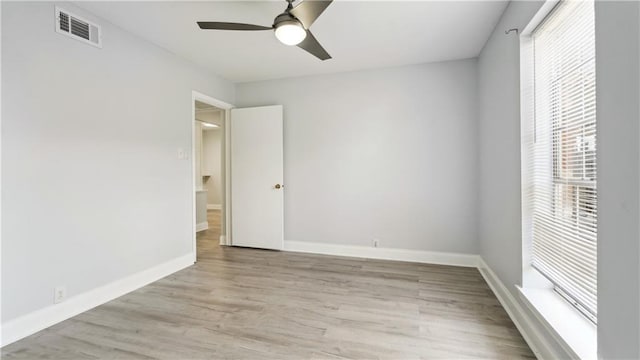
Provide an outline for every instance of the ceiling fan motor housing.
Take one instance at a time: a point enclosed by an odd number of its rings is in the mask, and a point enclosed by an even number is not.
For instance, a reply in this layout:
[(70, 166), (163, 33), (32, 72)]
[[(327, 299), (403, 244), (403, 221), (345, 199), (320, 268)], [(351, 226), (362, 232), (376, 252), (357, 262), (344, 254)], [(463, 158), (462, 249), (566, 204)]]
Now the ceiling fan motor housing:
[(298, 26), (303, 26), (301, 22), (287, 11), (285, 11), (277, 16), (274, 20), (274, 24), (273, 25), (274, 29), (286, 24)]

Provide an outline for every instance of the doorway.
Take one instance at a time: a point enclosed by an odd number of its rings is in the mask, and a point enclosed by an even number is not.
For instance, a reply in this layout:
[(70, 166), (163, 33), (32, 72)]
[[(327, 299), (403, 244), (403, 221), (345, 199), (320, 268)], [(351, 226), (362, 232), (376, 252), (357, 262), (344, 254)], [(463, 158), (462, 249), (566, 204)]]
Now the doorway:
[(194, 190), (193, 199), (194, 231), (193, 235), (195, 262), (205, 253), (209, 250), (220, 245), (226, 245), (226, 213), (227, 199), (226, 142), (227, 118), (230, 105), (198, 93), (194, 92), (192, 101), (193, 125), (193, 150), (192, 148)]
[[(193, 217), (193, 254), (195, 263), (200, 255), (198, 250), (206, 254), (222, 245), (228, 245), (280, 250), (284, 248), (283, 177), (283, 110), (281, 105), (236, 109), (231, 105), (193, 91), (192, 100)], [(231, 168), (232, 157), (235, 165)], [(235, 198), (233, 208), (231, 202)]]

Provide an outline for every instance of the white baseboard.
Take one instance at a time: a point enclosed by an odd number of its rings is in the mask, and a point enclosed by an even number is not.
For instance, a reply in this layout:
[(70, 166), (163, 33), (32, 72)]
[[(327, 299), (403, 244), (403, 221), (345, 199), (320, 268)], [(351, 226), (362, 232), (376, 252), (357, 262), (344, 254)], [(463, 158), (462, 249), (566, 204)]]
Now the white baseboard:
[(434, 264), (458, 266), (471, 267), (477, 267), (479, 256), (471, 254), (451, 253), (401, 249), (343, 245), (324, 243), (319, 243), (295, 241), (285, 241), (283, 250), (288, 251), (352, 257), (402, 261)]
[(227, 245), (226, 242), (226, 236), (224, 235), (220, 235), (219, 240), (219, 244), (222, 245)]
[(503, 307), (506, 311), (527, 343), (534, 353), (539, 359), (558, 359), (567, 358), (567, 354), (558, 354), (548, 342), (531, 317), (525, 312), (520, 304), (497, 276), (480, 256), (478, 264), (478, 268), (483, 277), (494, 293)]
[(198, 232), (203, 231), (208, 229), (208, 222), (206, 221), (201, 223), (196, 224), (196, 232)]
[(207, 204), (207, 210), (220, 210), (222, 209), (222, 205), (220, 204)]
[(133, 291), (189, 266), (193, 265), (193, 254), (188, 254), (156, 266), (81, 294), (69, 298), (61, 303), (52, 305), (7, 322), (2, 325), (2, 335), (0, 347), (7, 345), (67, 319)]

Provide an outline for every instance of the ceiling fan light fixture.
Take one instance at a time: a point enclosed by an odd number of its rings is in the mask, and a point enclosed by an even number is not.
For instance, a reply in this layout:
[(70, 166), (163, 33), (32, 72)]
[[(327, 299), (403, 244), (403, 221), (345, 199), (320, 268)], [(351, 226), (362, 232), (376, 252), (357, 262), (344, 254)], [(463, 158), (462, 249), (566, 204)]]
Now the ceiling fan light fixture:
[(292, 46), (297, 45), (303, 41), (306, 38), (307, 34), (306, 30), (303, 27), (298, 21), (293, 20), (291, 21), (284, 21), (277, 24), (275, 28), (275, 35), (277, 39), (281, 42), (286, 45)]

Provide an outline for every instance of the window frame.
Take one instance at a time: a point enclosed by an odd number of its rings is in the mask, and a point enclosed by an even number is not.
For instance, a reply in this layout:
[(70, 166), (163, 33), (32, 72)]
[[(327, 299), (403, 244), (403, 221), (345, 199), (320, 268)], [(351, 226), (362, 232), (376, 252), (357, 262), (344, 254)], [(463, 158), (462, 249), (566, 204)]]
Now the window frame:
[(553, 11), (561, 0), (547, 0), (539, 9), (524, 29), (519, 32), (520, 52), (520, 106), (521, 128), (521, 187), (522, 221), (521, 225), (522, 237), (522, 282), (520, 286), (516, 285), (517, 291), (521, 301), (534, 317), (569, 355), (575, 358), (595, 358), (597, 353), (597, 325), (591, 321), (554, 290), (555, 285), (537, 270), (532, 267), (532, 209), (528, 204), (526, 191), (531, 187), (530, 161), (529, 157), (528, 136), (534, 136), (527, 127), (533, 125), (535, 121), (535, 104), (533, 95), (535, 91), (533, 79), (534, 69), (533, 33)]

